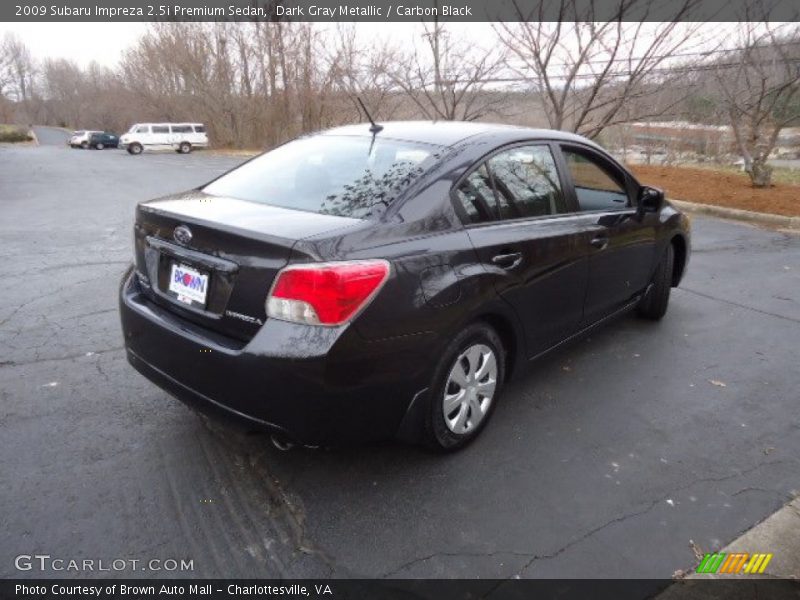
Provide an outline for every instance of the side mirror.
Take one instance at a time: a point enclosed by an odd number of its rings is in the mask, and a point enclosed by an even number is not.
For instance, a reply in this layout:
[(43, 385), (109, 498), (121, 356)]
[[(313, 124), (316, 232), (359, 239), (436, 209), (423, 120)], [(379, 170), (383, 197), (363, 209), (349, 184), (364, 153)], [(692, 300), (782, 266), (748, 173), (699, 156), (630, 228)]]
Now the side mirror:
[(665, 197), (663, 191), (657, 188), (646, 186), (642, 186), (639, 191), (637, 206), (637, 210), (640, 214), (649, 213), (656, 213), (660, 211), (664, 203)]

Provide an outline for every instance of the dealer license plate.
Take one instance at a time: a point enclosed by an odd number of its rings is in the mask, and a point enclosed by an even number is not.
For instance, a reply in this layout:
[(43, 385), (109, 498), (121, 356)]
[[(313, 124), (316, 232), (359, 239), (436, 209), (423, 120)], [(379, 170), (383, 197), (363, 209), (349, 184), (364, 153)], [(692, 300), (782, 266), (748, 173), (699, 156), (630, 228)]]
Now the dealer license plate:
[(209, 277), (208, 275), (186, 265), (174, 262), (171, 266), (171, 272), (168, 290), (176, 295), (178, 301), (191, 305), (195, 303), (205, 306), (207, 294)]

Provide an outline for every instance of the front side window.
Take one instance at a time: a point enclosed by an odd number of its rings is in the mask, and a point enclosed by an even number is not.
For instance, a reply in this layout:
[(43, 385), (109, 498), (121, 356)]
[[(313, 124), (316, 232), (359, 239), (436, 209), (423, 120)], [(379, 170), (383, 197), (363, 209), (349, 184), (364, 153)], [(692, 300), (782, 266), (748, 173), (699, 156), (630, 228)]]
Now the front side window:
[(144, 125), (142, 126), (138, 126), (135, 131), (137, 133), (149, 133), (149, 126)]
[(205, 133), (206, 131), (206, 127), (203, 125), (198, 125), (194, 126), (195, 133)]
[[(498, 218), (525, 218), (552, 215), (567, 212), (565, 199), (562, 192), (555, 162), (549, 146), (531, 146), (516, 147), (500, 153), (489, 159), (488, 164), (496, 186), (501, 213)], [(503, 202), (507, 202), (507, 207), (503, 209)]]
[(579, 206), (581, 211), (599, 211), (620, 209), (628, 206), (628, 197), (622, 181), (618, 181), (619, 175), (613, 175), (608, 169), (601, 166), (598, 161), (592, 159), (588, 155), (564, 148), (563, 154), (573, 181)]
[(317, 135), (289, 142), (248, 162), (206, 186), (202, 191), (215, 196), (224, 196), (305, 211), (357, 218), (363, 218), (380, 212), (434, 164), (438, 156), (439, 146), (362, 136)]

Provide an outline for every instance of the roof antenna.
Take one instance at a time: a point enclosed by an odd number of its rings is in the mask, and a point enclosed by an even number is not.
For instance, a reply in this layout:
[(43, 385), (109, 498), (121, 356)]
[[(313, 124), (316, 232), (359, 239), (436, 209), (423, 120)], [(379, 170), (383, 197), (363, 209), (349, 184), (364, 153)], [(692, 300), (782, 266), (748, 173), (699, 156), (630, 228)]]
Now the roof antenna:
[(375, 123), (360, 97), (356, 96), (357, 99), (361, 107), (371, 124), (369, 131), (374, 135), (378, 133), (383, 130), (383, 126)]

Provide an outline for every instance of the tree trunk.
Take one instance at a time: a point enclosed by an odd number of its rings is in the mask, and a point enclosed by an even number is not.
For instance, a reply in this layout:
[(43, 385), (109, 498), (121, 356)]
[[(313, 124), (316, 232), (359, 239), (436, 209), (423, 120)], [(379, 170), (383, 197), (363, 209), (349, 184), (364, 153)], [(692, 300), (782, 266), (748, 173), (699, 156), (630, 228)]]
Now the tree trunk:
[(767, 164), (765, 158), (758, 157), (753, 159), (748, 171), (753, 187), (762, 188), (771, 187), (771, 182), (773, 168)]

